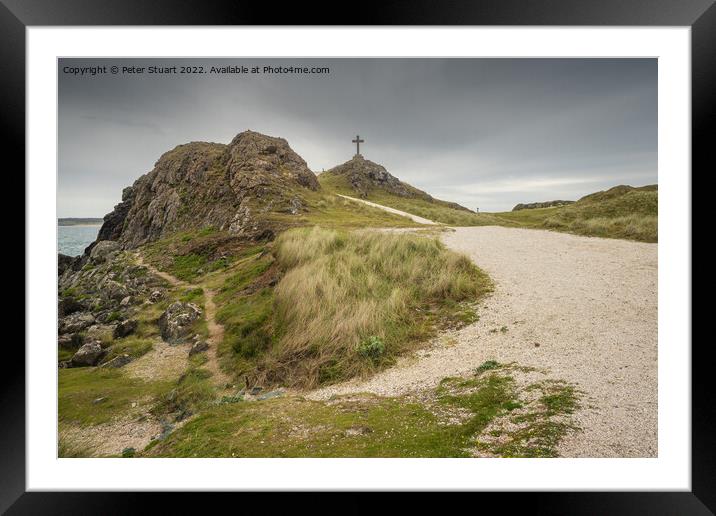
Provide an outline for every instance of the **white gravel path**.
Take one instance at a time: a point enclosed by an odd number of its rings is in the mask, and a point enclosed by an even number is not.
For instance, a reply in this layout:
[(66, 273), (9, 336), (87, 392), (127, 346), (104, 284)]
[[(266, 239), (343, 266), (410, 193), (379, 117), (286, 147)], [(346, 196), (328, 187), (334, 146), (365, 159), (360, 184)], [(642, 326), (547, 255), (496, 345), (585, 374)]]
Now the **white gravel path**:
[(378, 204), (362, 199), (348, 196), (340, 194), (336, 194), (339, 196), (344, 198), (362, 203), (373, 207), (381, 209), (388, 212), (406, 217), (420, 224), (431, 225), (436, 225), (437, 223), (431, 220), (421, 217), (402, 211), (389, 207)]
[(444, 377), (468, 372), (488, 359), (548, 369), (550, 377), (575, 383), (584, 394), (584, 408), (576, 414), (576, 421), (584, 430), (567, 438), (559, 447), (560, 455), (569, 457), (657, 457), (657, 245), (619, 240), (583, 237), (549, 231), (493, 227), (470, 227), (444, 233), (441, 237), (448, 247), (468, 255), (495, 280), (496, 292), (480, 305), (478, 323), (439, 338), (430, 348), (400, 360), (396, 366), (365, 381), (354, 381), (314, 391), (309, 397), (323, 400), (334, 394), (372, 392), (383, 395), (394, 395), (433, 386)]

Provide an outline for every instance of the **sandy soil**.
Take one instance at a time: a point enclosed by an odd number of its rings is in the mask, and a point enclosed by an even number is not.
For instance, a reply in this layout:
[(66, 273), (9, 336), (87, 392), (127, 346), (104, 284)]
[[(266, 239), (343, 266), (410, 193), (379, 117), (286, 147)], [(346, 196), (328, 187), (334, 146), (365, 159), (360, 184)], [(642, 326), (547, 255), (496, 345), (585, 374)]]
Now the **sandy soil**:
[(576, 414), (576, 422), (584, 429), (565, 440), (559, 447), (560, 455), (570, 457), (657, 457), (657, 245), (619, 240), (584, 237), (555, 232), (497, 227), (472, 227), (444, 233), (441, 237), (448, 247), (468, 255), (495, 280), (496, 290), (479, 308), (480, 321), (461, 330), (443, 335), (428, 348), (401, 360), (392, 368), (366, 381), (354, 381), (314, 391), (309, 397), (323, 400), (334, 394), (361, 392), (394, 395), (433, 386), (444, 377), (468, 372), (488, 360), (545, 368), (552, 377), (575, 383), (584, 394), (584, 408)]

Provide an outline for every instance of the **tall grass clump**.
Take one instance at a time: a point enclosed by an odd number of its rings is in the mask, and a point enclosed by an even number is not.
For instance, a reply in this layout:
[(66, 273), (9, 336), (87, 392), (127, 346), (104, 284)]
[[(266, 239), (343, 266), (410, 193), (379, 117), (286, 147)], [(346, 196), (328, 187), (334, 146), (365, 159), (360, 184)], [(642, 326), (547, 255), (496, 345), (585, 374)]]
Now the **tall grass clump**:
[[(474, 302), (490, 289), (490, 280), (466, 257), (448, 250), (436, 239), (404, 234), (377, 232), (345, 232), (314, 227), (295, 229), (284, 233), (276, 240), (275, 251), (277, 263), (286, 272), (275, 290), (273, 322), (276, 342), (259, 367), (268, 380), (294, 386), (308, 387), (364, 374), (391, 362), (395, 356), (418, 345), (433, 334), (437, 325), (460, 322), (457, 316), (467, 303)], [(382, 342), (381, 353), (365, 352), (365, 342)]]

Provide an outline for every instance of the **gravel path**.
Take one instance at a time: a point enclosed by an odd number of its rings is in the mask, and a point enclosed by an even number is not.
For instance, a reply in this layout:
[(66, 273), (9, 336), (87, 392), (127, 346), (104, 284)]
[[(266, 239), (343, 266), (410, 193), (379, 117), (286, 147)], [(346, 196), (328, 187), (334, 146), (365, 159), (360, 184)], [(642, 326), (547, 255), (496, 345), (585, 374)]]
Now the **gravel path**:
[(406, 217), (420, 224), (431, 225), (436, 225), (437, 223), (431, 220), (421, 217), (402, 211), (389, 207), (378, 204), (362, 199), (348, 196), (340, 194), (336, 194), (342, 197), (351, 200), (359, 202), (377, 208), (381, 209), (388, 212)]
[(547, 369), (551, 377), (575, 383), (584, 394), (584, 408), (576, 413), (576, 422), (584, 429), (561, 442), (559, 453), (567, 457), (657, 457), (657, 245), (611, 239), (591, 238), (547, 231), (496, 227), (470, 227), (444, 233), (441, 237), (448, 247), (468, 255), (495, 280), (496, 291), (480, 305), (478, 323), (440, 337), (427, 349), (400, 360), (395, 366), (363, 382), (355, 381), (314, 391), (309, 397), (323, 400), (334, 394), (361, 392), (394, 395), (433, 386), (444, 377), (468, 372), (488, 359)]

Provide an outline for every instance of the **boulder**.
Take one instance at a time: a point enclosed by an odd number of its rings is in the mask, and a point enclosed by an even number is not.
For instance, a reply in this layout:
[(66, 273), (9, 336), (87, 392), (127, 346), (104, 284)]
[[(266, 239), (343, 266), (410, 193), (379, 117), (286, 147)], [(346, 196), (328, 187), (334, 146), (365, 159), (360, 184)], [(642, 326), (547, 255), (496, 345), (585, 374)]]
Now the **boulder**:
[(83, 344), (70, 360), (73, 367), (93, 366), (97, 364), (106, 353), (106, 352), (102, 347), (100, 341), (95, 340)]
[(58, 329), (60, 334), (80, 332), (95, 323), (95, 318), (90, 312), (77, 312), (62, 318), (59, 320)]
[(93, 262), (98, 264), (104, 262), (108, 259), (115, 253), (120, 250), (120, 245), (118, 242), (109, 240), (102, 240), (95, 243), (90, 252), (90, 257)]
[(113, 334), (114, 338), (122, 338), (127, 336), (133, 333), (136, 329), (138, 325), (137, 321), (133, 319), (131, 319), (124, 321), (120, 322), (114, 329)]
[(150, 294), (149, 298), (149, 302), (155, 303), (159, 301), (163, 298), (164, 294), (161, 290), (155, 290)]
[(110, 338), (113, 334), (115, 329), (115, 325), (103, 324), (94, 324), (86, 329), (84, 341), (86, 342), (95, 341), (95, 340), (100, 341), (103, 345), (107, 345), (111, 344)]
[(178, 344), (186, 341), (191, 331), (192, 324), (198, 319), (202, 312), (200, 308), (192, 303), (186, 303), (177, 301), (169, 306), (160, 317), (158, 322), (161, 332), (162, 338), (171, 344)]

